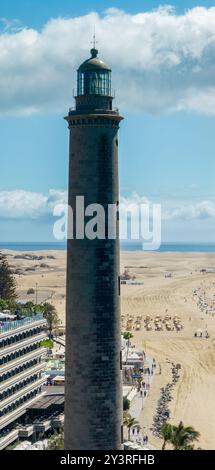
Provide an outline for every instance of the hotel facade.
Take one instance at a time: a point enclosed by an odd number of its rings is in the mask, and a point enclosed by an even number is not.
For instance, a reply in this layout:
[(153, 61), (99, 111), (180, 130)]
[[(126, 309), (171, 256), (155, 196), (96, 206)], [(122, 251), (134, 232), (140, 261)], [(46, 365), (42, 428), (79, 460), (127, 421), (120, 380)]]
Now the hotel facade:
[(15, 321), (6, 321), (0, 324), (0, 450), (6, 447), (18, 437), (18, 432), (16, 428), (16, 422), (20, 417), (26, 413), (27, 408), (37, 400), (42, 394), (42, 387), (46, 379), (43, 374), (44, 364), (42, 357), (46, 350), (41, 344), (41, 341), (47, 337), (44, 328), (46, 321), (41, 314), (37, 314)]

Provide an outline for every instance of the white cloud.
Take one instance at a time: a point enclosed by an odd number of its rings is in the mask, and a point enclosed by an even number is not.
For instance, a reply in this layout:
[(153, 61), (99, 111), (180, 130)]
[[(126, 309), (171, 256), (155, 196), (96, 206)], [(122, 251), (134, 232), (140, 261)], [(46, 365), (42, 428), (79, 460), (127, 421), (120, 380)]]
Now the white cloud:
[(87, 57), (91, 33), (95, 25), (102, 57), (110, 64), (114, 72), (114, 86), (117, 91), (117, 103), (125, 109), (139, 109), (153, 113), (184, 110), (213, 115), (215, 114), (215, 85), (214, 81), (215, 71), (215, 8), (196, 7), (178, 16), (171, 7), (163, 7), (152, 11), (133, 15), (111, 8), (101, 16), (95, 13), (73, 18), (59, 18), (50, 20), (41, 31), (25, 28), (21, 30), (19, 25), (15, 24), (15, 31), (4, 18), (5, 29), (0, 36), (0, 115), (28, 114), (42, 112), (66, 112), (67, 108), (72, 105), (72, 89), (76, 84), (75, 70), (81, 61)]
[[(22, 190), (4, 191), (0, 191), (0, 219), (38, 219), (36, 220), (52, 217), (54, 207), (58, 204), (67, 204), (67, 191), (58, 189), (50, 189), (47, 194), (40, 193)], [(167, 221), (174, 220), (195, 220), (209, 218), (215, 218), (215, 198), (200, 201), (182, 200), (184, 201), (170, 199), (153, 201), (146, 197), (138, 194), (137, 192), (133, 192), (130, 196), (121, 196), (120, 201), (124, 207), (131, 207), (132, 205), (151, 204), (154, 202), (157, 204), (161, 204), (162, 212), (162, 219)]]
[(153, 204), (153, 202), (161, 205), (162, 220), (166, 221), (177, 220), (196, 220), (210, 218), (215, 218), (215, 198), (194, 201), (190, 200), (174, 200), (170, 199), (162, 200), (163, 199), (154, 201), (142, 196), (141, 196), (136, 192), (127, 197), (121, 197), (121, 202), (127, 206), (131, 206), (137, 204)]
[(51, 215), (53, 211), (54, 204), (62, 203), (66, 203), (67, 199), (67, 192), (62, 190), (56, 190), (52, 189), (46, 194), (39, 193), (28, 191), (22, 190), (4, 191), (0, 191), (0, 219), (38, 219), (46, 217)]
[(132, 192), (130, 196), (125, 197), (121, 195), (120, 199), (120, 203), (123, 204), (128, 207), (134, 204), (134, 205), (137, 204), (137, 205), (142, 204), (150, 204), (150, 202), (148, 198), (144, 196), (139, 195), (135, 190), (134, 192)]
[(180, 219), (187, 220), (202, 219), (211, 218), (215, 218), (215, 200), (204, 200), (193, 203), (195, 202), (184, 201), (180, 202), (180, 201), (173, 203), (168, 202), (163, 204), (164, 211), (163, 212), (163, 220), (175, 220)]

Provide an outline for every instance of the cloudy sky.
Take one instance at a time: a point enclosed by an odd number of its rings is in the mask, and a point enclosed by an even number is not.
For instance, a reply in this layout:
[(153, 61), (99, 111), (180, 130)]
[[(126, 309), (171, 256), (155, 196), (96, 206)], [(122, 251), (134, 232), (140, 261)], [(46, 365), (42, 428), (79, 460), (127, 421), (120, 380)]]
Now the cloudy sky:
[(164, 2), (137, 0), (98, 0), (92, 1), (54, 0), (44, 2), (40, 0), (16, 0), (9, 2), (2, 0), (0, 10), (0, 152), (1, 159), (0, 176), (0, 241), (43, 241), (52, 239), (53, 208), (56, 203), (66, 200), (68, 157), (68, 131), (63, 117), (73, 103), (73, 90), (76, 86), (76, 70), (79, 64), (89, 56), (93, 31), (95, 26), (100, 55), (112, 68), (116, 102), (125, 118), (121, 126), (120, 137), (120, 183), (123, 200), (134, 201), (138, 198), (146, 198), (153, 202), (161, 203), (163, 216), (162, 231), (163, 241), (215, 241), (215, 198), (214, 183), (215, 165), (214, 161), (215, 145), (215, 8), (212, 1), (173, 1), (167, 6)]

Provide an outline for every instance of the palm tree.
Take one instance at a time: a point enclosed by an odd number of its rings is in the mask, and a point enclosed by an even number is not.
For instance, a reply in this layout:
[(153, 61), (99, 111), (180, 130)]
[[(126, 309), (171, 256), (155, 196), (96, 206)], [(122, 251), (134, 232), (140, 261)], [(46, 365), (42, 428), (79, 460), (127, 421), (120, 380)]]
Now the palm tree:
[(45, 319), (46, 317), (48, 329), (49, 330), (49, 334), (50, 340), (52, 337), (52, 333), (53, 329), (57, 327), (59, 325), (60, 321), (59, 316), (58, 318), (57, 312), (54, 306), (51, 304), (47, 302), (46, 301), (43, 305), (43, 315)]
[(171, 442), (172, 436), (172, 425), (169, 423), (164, 423), (161, 428), (160, 433), (160, 434), (163, 439), (162, 451), (163, 450), (165, 450), (166, 444), (167, 442)]
[(126, 358), (126, 362), (127, 364), (128, 355), (130, 344), (130, 339), (133, 338), (133, 334), (129, 331), (125, 331), (127, 332), (124, 332), (123, 337), (127, 342), (127, 347)]
[(182, 421), (181, 421), (178, 426), (172, 426), (172, 435), (171, 442), (174, 448), (174, 450), (182, 450), (184, 449), (194, 441), (198, 440), (198, 439), (200, 435), (192, 426), (188, 426), (186, 427), (184, 426)]
[(182, 450), (194, 450), (194, 445), (190, 444), (188, 444), (184, 446)]
[(128, 440), (130, 440), (130, 436), (131, 428), (132, 428), (139, 425), (139, 422), (133, 417), (128, 413), (124, 413), (123, 424), (127, 427), (128, 431)]
[(123, 411), (128, 411), (130, 408), (130, 401), (127, 397), (123, 397)]

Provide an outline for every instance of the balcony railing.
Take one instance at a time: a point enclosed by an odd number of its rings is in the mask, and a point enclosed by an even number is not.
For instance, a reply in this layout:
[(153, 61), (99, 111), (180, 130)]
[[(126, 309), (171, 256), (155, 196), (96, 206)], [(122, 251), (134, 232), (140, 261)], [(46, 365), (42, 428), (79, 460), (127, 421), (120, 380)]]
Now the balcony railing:
[(13, 442), (18, 439), (19, 435), (19, 431), (16, 429), (14, 430), (13, 428), (13, 430), (4, 435), (1, 439), (0, 437), (0, 450), (2, 450), (6, 447)]
[(9, 388), (16, 383), (18, 383), (22, 381), (28, 377), (44, 369), (44, 362), (40, 362), (42, 363), (36, 364), (34, 365), (16, 375), (11, 377), (7, 380), (4, 381), (0, 383), (0, 392), (1, 392)]
[[(12, 344), (12, 345), (4, 347), (6, 348), (1, 348), (0, 353), (0, 357), (4, 357), (8, 355), (14, 351), (18, 351), (23, 348), (28, 346), (33, 345), (36, 343), (38, 343), (47, 337), (46, 333), (45, 332), (41, 332), (36, 335), (29, 337), (25, 339)], [(8, 365), (9, 363), (11, 361), (8, 361)]]
[[(21, 397), (25, 395), (29, 392), (36, 389), (38, 387), (46, 382), (46, 377), (44, 376), (41, 378), (39, 378), (34, 381), (22, 389), (19, 390), (11, 396), (6, 398), (5, 399), (1, 401), (1, 409), (6, 406), (12, 403), (13, 403)], [(1, 421), (1, 420), (4, 416), (0, 419), (0, 423)]]
[(9, 368), (10, 370), (24, 363), (28, 362), (28, 361), (37, 357), (39, 357), (46, 353), (46, 348), (43, 348), (41, 347), (23, 355), (24, 356), (20, 356), (15, 359), (8, 362), (1, 366), (0, 367), (0, 375), (4, 374)]
[[(111, 110), (105, 109), (105, 110), (101, 108), (102, 109), (97, 109), (93, 110), (93, 113), (91, 114), (100, 114), (104, 113), (106, 116), (106, 114), (108, 115), (112, 113), (112, 111), (117, 112), (119, 112), (119, 108), (115, 107), (111, 107), (113, 108)], [(83, 108), (78, 108), (78, 110), (76, 106), (71, 106), (73, 107), (69, 107), (69, 114), (75, 112), (73, 111), (77, 111), (77, 115), (78, 113), (83, 114), (80, 112), (82, 109)], [(87, 105), (86, 108), (87, 110)]]
[(20, 320), (10, 321), (5, 321), (3, 325), (0, 326), (0, 334), (7, 332), (11, 330), (16, 330), (14, 329), (20, 328), (27, 325), (44, 319), (44, 321), (45, 323), (45, 320), (42, 314), (35, 314), (37, 315), (33, 315)]
[[(26, 409), (30, 407), (29, 406), (38, 400), (43, 396), (44, 396), (45, 392), (40, 392), (34, 397), (25, 402), (13, 411), (12, 412), (7, 414), (0, 418), (0, 429), (2, 429), (7, 425), (8, 425), (16, 419), (17, 419), (26, 412)], [(1, 447), (0, 449), (1, 451)]]

